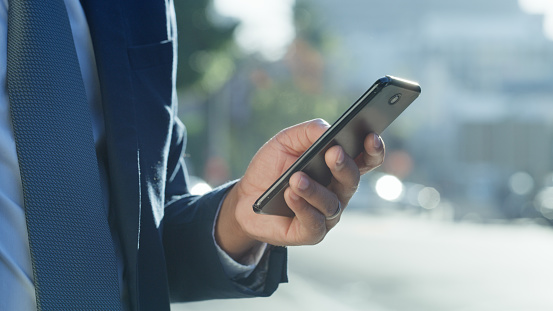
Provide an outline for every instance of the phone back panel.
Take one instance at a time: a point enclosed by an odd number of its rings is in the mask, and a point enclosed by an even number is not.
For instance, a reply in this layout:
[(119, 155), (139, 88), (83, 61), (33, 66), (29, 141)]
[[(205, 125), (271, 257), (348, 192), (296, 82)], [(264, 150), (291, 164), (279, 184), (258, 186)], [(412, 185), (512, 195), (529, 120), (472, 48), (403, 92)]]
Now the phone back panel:
[(287, 206), (284, 199), (284, 192), (287, 187), (290, 176), (297, 171), (303, 171), (320, 184), (327, 186), (332, 181), (332, 175), (324, 160), (324, 155), (328, 149), (337, 144), (341, 146), (350, 157), (355, 158), (363, 152), (363, 143), (366, 136), (371, 133), (381, 134), (420, 94), (420, 88), (417, 84), (388, 76), (379, 80), (338, 119), (290, 168), (286, 173), (281, 176), (254, 205), (254, 210), (258, 213), (292, 217), (294, 214)]

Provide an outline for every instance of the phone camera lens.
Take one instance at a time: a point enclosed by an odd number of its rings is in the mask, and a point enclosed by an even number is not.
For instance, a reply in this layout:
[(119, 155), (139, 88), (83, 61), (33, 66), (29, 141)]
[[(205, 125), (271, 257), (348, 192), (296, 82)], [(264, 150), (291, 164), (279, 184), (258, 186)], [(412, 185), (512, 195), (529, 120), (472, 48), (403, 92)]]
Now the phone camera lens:
[(399, 93), (394, 95), (389, 99), (389, 104), (392, 105), (396, 104), (401, 98), (402, 95), (403, 94)]

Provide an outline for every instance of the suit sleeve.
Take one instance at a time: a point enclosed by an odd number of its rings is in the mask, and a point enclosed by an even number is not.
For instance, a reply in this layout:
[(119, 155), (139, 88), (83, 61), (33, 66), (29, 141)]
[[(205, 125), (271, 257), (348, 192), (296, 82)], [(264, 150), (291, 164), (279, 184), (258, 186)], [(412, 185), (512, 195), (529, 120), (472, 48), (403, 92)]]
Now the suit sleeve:
[(287, 257), (287, 252), (285, 248), (271, 246), (249, 278), (233, 280), (227, 277), (218, 256), (212, 233), (215, 219), (219, 205), (226, 193), (235, 183), (231, 183), (222, 186), (203, 196), (193, 196), (188, 193), (186, 168), (183, 157), (186, 140), (186, 135), (184, 127), (180, 121), (176, 119), (173, 131), (170, 153), (168, 159), (168, 172), (166, 190), (166, 204), (163, 225), (163, 238), (171, 300), (175, 302), (225, 298), (237, 298), (263, 296), (269, 296), (275, 291), (279, 283), (287, 281), (286, 273)]

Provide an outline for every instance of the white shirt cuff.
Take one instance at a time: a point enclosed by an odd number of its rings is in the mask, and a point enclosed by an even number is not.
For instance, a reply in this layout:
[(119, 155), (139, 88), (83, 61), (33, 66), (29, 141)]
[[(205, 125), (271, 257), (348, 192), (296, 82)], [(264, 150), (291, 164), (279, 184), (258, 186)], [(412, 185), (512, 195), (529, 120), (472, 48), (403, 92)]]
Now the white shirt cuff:
[(253, 251), (247, 258), (247, 264), (242, 264), (237, 262), (228, 255), (217, 243), (215, 236), (215, 225), (217, 221), (222, 204), (226, 195), (221, 201), (219, 205), (218, 210), (216, 214), (212, 233), (215, 246), (224, 270), (226, 275), (230, 278), (233, 279), (247, 278), (254, 270), (256, 268), (267, 248), (267, 244), (265, 243), (260, 247)]

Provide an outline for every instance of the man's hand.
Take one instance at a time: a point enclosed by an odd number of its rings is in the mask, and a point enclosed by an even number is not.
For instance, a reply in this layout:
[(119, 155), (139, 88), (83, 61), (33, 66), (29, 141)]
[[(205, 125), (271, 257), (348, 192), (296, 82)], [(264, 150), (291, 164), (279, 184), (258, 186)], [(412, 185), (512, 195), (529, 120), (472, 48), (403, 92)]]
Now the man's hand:
[(339, 145), (331, 148), (325, 153), (325, 161), (334, 176), (329, 186), (325, 187), (314, 181), (301, 171), (291, 175), (289, 186), (284, 195), (287, 204), (296, 216), (292, 218), (255, 214), (252, 208), (254, 202), (285, 170), (326, 131), (329, 125), (322, 120), (313, 120), (283, 130), (265, 144), (253, 158), (244, 176), (230, 191), (223, 203), (216, 226), (215, 237), (221, 248), (237, 261), (242, 262), (245, 256), (264, 242), (274, 245), (310, 245), (319, 243), (325, 236), (339, 221), (339, 216), (330, 220), (326, 218), (336, 214), (339, 205), (344, 209), (355, 192), (361, 175), (379, 166), (384, 160), (384, 145), (378, 135), (371, 134), (366, 137), (364, 143), (365, 151), (355, 159), (350, 158)]

